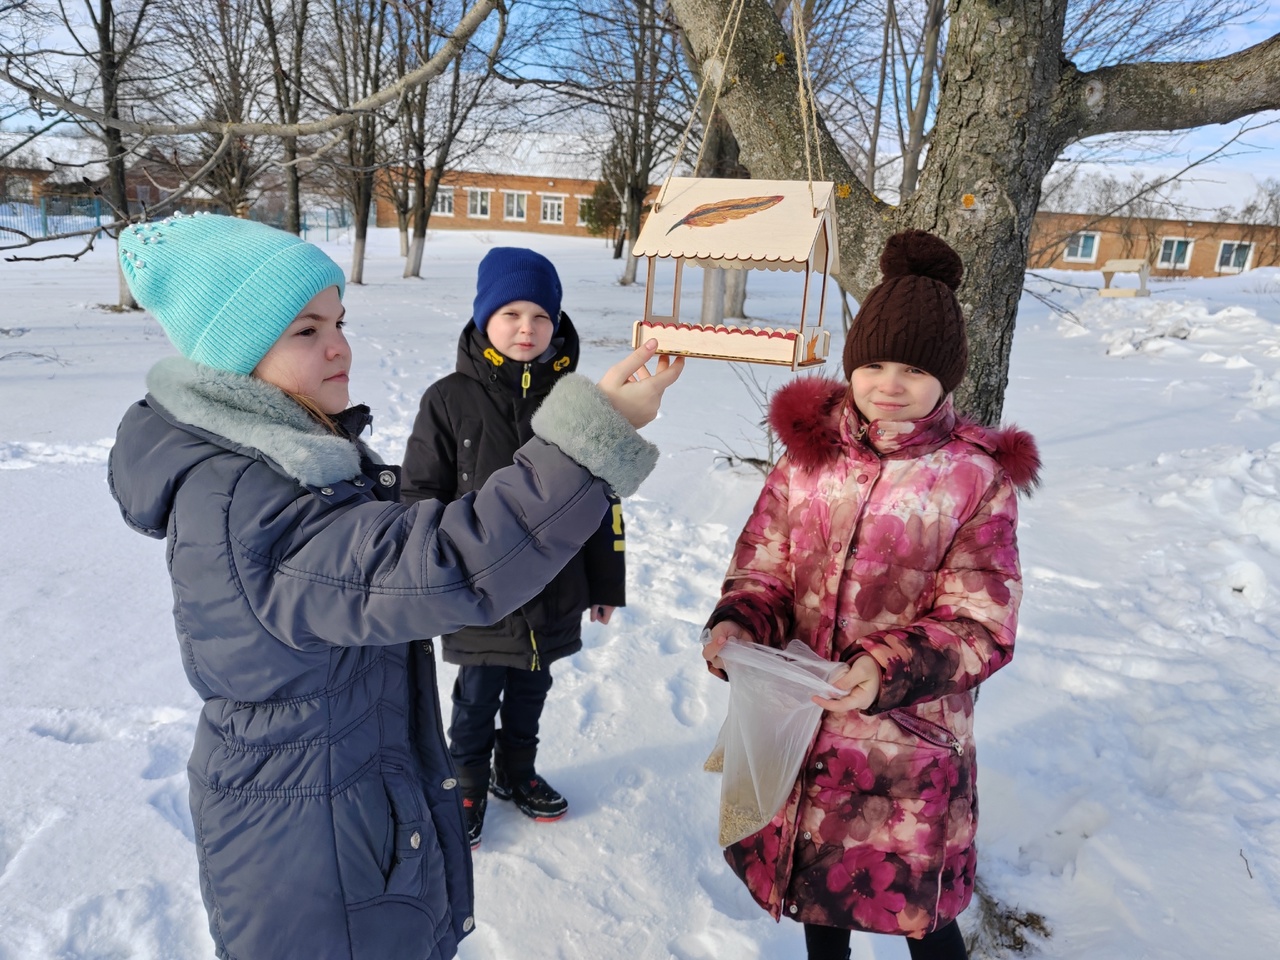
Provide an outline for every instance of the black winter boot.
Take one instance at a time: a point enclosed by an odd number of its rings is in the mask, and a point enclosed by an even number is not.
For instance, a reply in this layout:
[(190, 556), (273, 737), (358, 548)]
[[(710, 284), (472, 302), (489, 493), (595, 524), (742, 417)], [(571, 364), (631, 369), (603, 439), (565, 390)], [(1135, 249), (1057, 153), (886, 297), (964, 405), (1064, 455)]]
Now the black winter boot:
[(487, 804), (487, 793), (490, 775), (489, 766), (482, 766), (458, 768), (458, 778), (463, 798), (464, 821), (470, 846), (474, 850), (479, 846)]
[(529, 817), (542, 822), (554, 821), (563, 817), (568, 811), (568, 801), (536, 773), (534, 766), (536, 748), (528, 748), (516, 751), (504, 751), (499, 743), (495, 753), (494, 771), (490, 789), (494, 796), (500, 799), (513, 801), (521, 812)]

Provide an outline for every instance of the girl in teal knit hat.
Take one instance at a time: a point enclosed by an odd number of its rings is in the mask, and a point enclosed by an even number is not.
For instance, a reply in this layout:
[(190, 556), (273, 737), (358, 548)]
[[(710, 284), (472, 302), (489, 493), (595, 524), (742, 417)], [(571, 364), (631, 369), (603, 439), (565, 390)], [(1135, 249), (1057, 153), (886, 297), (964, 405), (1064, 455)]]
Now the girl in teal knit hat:
[(351, 351), (344, 336), (343, 273), (319, 248), (269, 227), (230, 217), (199, 215), (128, 227), (119, 239), (121, 265), (136, 299), (153, 314), (182, 355), (159, 361), (147, 376), (148, 394), (126, 412), (109, 459), (109, 485), (129, 526), (166, 542), (177, 636), (187, 677), (204, 702), (187, 773), (200, 882), (217, 957), (247, 960), (317, 957), (357, 960), (447, 960), (474, 925), (470, 864), (458, 781), (441, 731), (433, 644), (424, 639), (496, 621), (537, 594), (598, 527), (614, 495), (630, 495), (656, 463), (657, 451), (635, 431), (655, 416), (664, 390), (679, 376), (682, 362), (661, 358), (651, 375), (652, 342), (610, 369), (597, 385), (574, 373), (559, 381), (533, 419), (533, 438), (472, 497), (446, 505), (434, 500), (400, 504), (398, 468), (382, 464), (357, 437), (370, 422), (368, 408), (347, 406)]

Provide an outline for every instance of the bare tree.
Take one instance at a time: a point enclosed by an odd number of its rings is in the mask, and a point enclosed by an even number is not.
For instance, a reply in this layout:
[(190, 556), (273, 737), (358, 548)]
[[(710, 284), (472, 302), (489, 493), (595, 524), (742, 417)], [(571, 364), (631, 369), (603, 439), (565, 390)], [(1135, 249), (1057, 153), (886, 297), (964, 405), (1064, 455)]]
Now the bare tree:
[[(600, 116), (607, 131), (605, 156), (601, 159), (602, 177), (612, 185), (621, 206), (623, 225), (614, 254), (619, 257), (635, 240), (643, 215), (647, 195), (660, 167), (667, 164), (689, 118), (689, 85), (680, 65), (678, 30), (663, 0), (569, 0), (548, 23), (545, 57), (565, 72), (558, 81), (540, 81)], [(636, 261), (627, 256), (620, 282), (625, 285), (636, 281)], [(516, 83), (538, 82), (511, 78)]]
[[(31, 104), (41, 111), (40, 100), (31, 94), (33, 88), (49, 88), (65, 99), (80, 100), (93, 105), (95, 116), (87, 117), (60, 105), (54, 109), (79, 116), (81, 126), (101, 142), (108, 174), (102, 193), (115, 210), (127, 211), (126, 166), (131, 149), (118, 122), (131, 105), (143, 99), (140, 80), (150, 72), (138, 63), (144, 57), (144, 38), (150, 25), (152, 0), (83, 0), (78, 5), (71, 0), (59, 0), (51, 9), (17, 3), (16, 29), (3, 35), (4, 49), (0, 50), (6, 78), (29, 97)], [(123, 309), (137, 306), (121, 272), (118, 278), (118, 303)], [(45, 46), (46, 39), (53, 39), (59, 46)]]
[[(402, 100), (396, 139), (390, 149), (400, 151), (387, 162), (387, 184), (394, 184), (405, 222), (413, 227), (412, 241), (407, 244), (404, 277), (420, 277), (426, 233), (440, 183), (451, 158), (457, 159), (457, 148), (465, 132), (472, 145), (484, 139), (486, 123), (477, 129), (471, 125), (476, 108), (484, 101), (491, 86), (495, 63), (506, 34), (506, 9), (501, 9), (487, 53), (469, 46), (451, 63), (451, 69), (432, 83), (419, 86)], [(396, 8), (393, 14), (395, 55), (403, 72), (417, 63), (429, 60), (441, 39), (436, 21), (448, 8), (443, 5), (429, 4)]]
[[(960, 252), (968, 270), (960, 294), (968, 320), (972, 362), (957, 395), (959, 406), (987, 423), (997, 422), (1002, 409), (1016, 313), (1026, 268), (1031, 227), (1046, 173), (1068, 145), (1084, 139), (1117, 132), (1183, 129), (1231, 120), (1280, 106), (1280, 36), (1224, 57), (1200, 61), (1136, 62), (1080, 69), (1066, 57), (1067, 0), (1032, 0), (1010, 7), (971, 0), (951, 0), (942, 76), (929, 144), (916, 193), (897, 207), (887, 204), (867, 190), (823, 124), (819, 144), (825, 166), (835, 181), (843, 265), (837, 277), (842, 287), (861, 297), (878, 278), (877, 257), (889, 233), (911, 226), (940, 233)], [(741, 144), (743, 161), (756, 177), (787, 178), (804, 162), (802, 116), (797, 102), (795, 69), (770, 69), (775, 52), (789, 45), (781, 23), (763, 0), (744, 0), (737, 44), (720, 65), (721, 76), (736, 80), (722, 90), (719, 101)], [(700, 60), (711, 56), (732, 0), (671, 0)]]
[[(312, 10), (309, 0), (257, 0), (257, 7), (263, 30), (267, 54), (270, 60), (276, 119), (284, 125), (295, 124), (302, 118), (305, 56)], [(280, 136), (281, 168), (285, 191), (285, 219), (284, 228), (295, 234), (301, 234), (302, 222), (298, 137), (291, 135)]]
[[(937, 107), (938, 85), (942, 77), (949, 16), (945, 0), (881, 0), (851, 5), (840, 0), (805, 0), (797, 5), (808, 31), (817, 95), (835, 139), (871, 193), (896, 193), (899, 203), (914, 193)], [(1062, 53), (1080, 68), (1204, 54), (1218, 31), (1257, 4), (1252, 0), (1210, 0), (1189, 4), (1176, 0), (1072, 0), (1067, 6)]]
[[(166, 11), (163, 28), (172, 62), (182, 64), (189, 81), (180, 102), (169, 108), (192, 112), (224, 124), (239, 124), (264, 117), (261, 90), (267, 87), (268, 53), (254, 4), (229, 4), (220, 0), (175, 0)], [(224, 147), (221, 134), (200, 134), (190, 164), (174, 163), (187, 176), (216, 156), (205, 178), (205, 188), (231, 212), (242, 215), (261, 192), (261, 178), (273, 160), (261, 139), (244, 135), (231, 138)], [(172, 155), (179, 158), (181, 146), (173, 147)]]
[[(112, 61), (108, 75), (119, 76), (121, 49), (129, 49), (134, 60), (140, 56), (143, 14), (166, 0), (130, 0), (131, 30), (113, 26), (118, 20), (111, 0), (98, 0), (92, 10), (109, 10), (113, 17), (94, 21), (95, 34), (116, 39), (115, 54), (108, 59), (82, 43), (70, 49), (47, 50), (32, 42), (30, 32), (0, 30), (0, 77), (19, 91), (36, 110), (64, 113), (121, 141), (139, 144), (157, 137), (186, 140), (205, 134), (218, 136), (218, 145), (203, 165), (168, 200), (174, 204), (209, 175), (220, 160), (242, 137), (325, 138), (306, 154), (309, 161), (345, 145), (349, 156), (338, 164), (348, 170), (373, 170), (364, 149), (374, 138), (347, 135), (350, 127), (372, 123), (378, 112), (397, 102), (406, 92), (442, 73), (498, 4), (500, 0), (478, 0), (465, 11), (429, 61), (402, 75), (383, 70), (381, 39), (369, 58), (347, 62), (354, 80), (350, 83), (332, 83), (326, 90), (309, 83), (300, 102), (314, 105), (312, 118), (285, 121), (265, 119), (234, 122), (182, 112), (175, 101), (156, 94), (156, 76), (169, 80), (169, 65), (157, 64), (137, 74), (150, 84), (151, 96), (132, 95), (128, 101), (97, 96), (100, 59)], [(114, 222), (64, 235), (88, 237), (87, 250), (100, 233), (113, 234), (131, 218), (122, 206)], [(357, 204), (357, 264), (363, 263), (363, 230), (367, 228), (368, 192), (361, 212)], [(357, 50), (331, 26), (324, 34), (339, 50)], [(332, 56), (306, 74), (334, 79)], [(18, 236), (13, 242), (0, 244), (0, 250), (33, 245), (46, 238)], [(376, 29), (380, 29), (387, 4), (367, 1)], [(354, 14), (350, 7), (334, 2), (335, 13)], [(90, 90), (82, 80), (87, 71), (96, 81)], [(171, 115), (162, 115), (154, 106), (164, 103)], [(143, 80), (129, 80), (145, 92)], [(357, 17), (352, 21), (358, 28), (365, 22)], [(123, 46), (122, 36), (134, 46)], [(53, 255), (79, 257), (82, 253)]]

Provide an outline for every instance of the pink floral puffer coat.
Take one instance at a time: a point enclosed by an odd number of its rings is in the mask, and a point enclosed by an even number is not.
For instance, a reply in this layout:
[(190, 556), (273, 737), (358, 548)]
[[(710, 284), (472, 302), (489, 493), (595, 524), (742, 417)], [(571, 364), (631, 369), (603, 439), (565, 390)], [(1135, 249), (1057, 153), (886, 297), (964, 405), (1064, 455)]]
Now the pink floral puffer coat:
[(949, 400), (922, 421), (861, 423), (843, 382), (810, 377), (794, 381), (774, 396), (769, 419), (787, 450), (771, 474), (738, 541), (712, 623), (735, 620), (760, 642), (779, 647), (798, 637), (824, 658), (848, 661), (862, 653), (874, 657), (883, 672), (879, 698), (867, 711), (825, 715), (789, 801), (767, 827), (725, 850), (726, 858), (763, 909), (807, 923), (918, 938), (948, 923), (969, 905), (975, 876), (976, 764), (972, 733), (973, 689), (1012, 658), (1021, 582), (1016, 539), (1016, 490), (1034, 487), (1040, 462), (1031, 436), (1015, 429), (992, 430), (958, 419)]

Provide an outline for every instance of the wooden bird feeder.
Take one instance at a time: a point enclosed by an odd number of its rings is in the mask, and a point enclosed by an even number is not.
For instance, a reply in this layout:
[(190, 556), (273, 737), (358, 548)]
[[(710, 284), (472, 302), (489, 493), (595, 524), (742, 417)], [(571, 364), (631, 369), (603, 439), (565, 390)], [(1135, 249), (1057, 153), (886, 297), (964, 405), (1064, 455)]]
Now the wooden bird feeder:
[[(649, 214), (633, 247), (633, 255), (649, 258), (644, 317), (633, 326), (633, 347), (656, 338), (659, 353), (787, 366), (794, 370), (823, 363), (828, 353), (829, 333), (822, 326), (828, 275), (839, 268), (832, 182), (688, 178), (671, 178)], [(682, 270), (685, 263), (720, 268), (786, 270), (805, 274), (798, 326), (777, 328), (721, 324), (707, 325), (681, 322), (679, 315)], [(675, 260), (674, 291), (670, 316), (654, 312), (655, 269), (657, 259)], [(806, 323), (811, 297), (811, 280), (815, 272), (821, 275), (816, 323)]]

